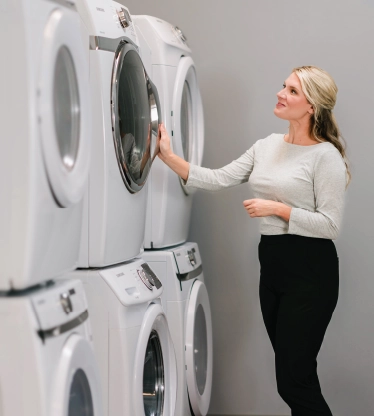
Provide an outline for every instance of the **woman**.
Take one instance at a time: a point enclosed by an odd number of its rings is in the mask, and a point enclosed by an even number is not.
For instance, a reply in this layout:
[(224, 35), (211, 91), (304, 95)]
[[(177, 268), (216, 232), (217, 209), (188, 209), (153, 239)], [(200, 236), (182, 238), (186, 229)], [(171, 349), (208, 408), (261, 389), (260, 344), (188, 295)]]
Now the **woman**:
[(275, 353), (276, 377), (279, 394), (290, 407), (294, 416), (319, 416), (332, 414), (322, 395), (317, 374), (317, 357), (325, 332), (337, 303), (339, 287), (339, 262), (335, 246), (332, 240), (337, 238), (343, 215), (345, 190), (351, 178), (336, 122), (332, 111), (336, 101), (337, 87), (328, 73), (314, 66), (302, 66), (294, 69), (277, 95), (278, 101), (274, 110), (275, 116), (289, 121), (289, 134), (273, 134), (258, 141), (238, 159), (220, 169), (213, 170), (192, 165), (175, 155), (170, 148), (170, 139), (162, 124), (159, 157), (185, 181), (184, 185), (209, 190), (218, 190), (246, 182), (250, 183), (256, 198), (243, 201), (244, 207), (251, 218), (261, 217), (259, 255), (261, 270), (259, 294), (263, 319)]

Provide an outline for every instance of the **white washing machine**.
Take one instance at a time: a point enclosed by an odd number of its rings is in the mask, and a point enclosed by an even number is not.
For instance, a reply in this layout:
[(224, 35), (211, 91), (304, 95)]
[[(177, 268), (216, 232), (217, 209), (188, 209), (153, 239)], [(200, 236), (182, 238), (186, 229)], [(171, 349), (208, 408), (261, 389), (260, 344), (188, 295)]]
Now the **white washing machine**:
[(180, 416), (174, 412), (177, 386), (177, 371), (175, 353), (168, 327), (168, 322), (159, 301), (164, 287), (156, 276), (149, 268), (143, 259), (138, 258), (117, 266), (94, 270), (79, 270), (72, 272), (69, 277), (78, 278), (84, 283), (85, 291), (87, 295), (92, 325), (94, 343), (104, 388), (104, 416), (122, 415), (143, 416)]
[(0, 33), (6, 41), (3, 45), (0, 72), (2, 93), (0, 99), (0, 121), (2, 138), (0, 144), (0, 276), (0, 290), (21, 289), (55, 277), (76, 267), (78, 262), (82, 213), (82, 201), (87, 182), (90, 158), (90, 123), (88, 71), (88, 52), (83, 42), (88, 44), (89, 38), (82, 25), (73, 1), (15, 0), (2, 3), (0, 17)]
[(0, 331), (1, 335), (0, 352), (0, 415), (5, 416), (102, 416), (101, 384), (99, 376), (99, 371), (92, 345), (87, 304), (82, 283), (76, 280), (74, 281), (63, 281), (33, 290), (9, 293), (5, 296), (0, 296)]
[(79, 267), (103, 267), (129, 260), (143, 251), (147, 195), (147, 179), (154, 158), (158, 151), (157, 145), (158, 125), (161, 121), (161, 116), (157, 90), (145, 68), (140, 53), (137, 35), (128, 9), (110, 0), (77, 0), (78, 10), (90, 34), (90, 84), (92, 96), (92, 160), (88, 188), (85, 200), (85, 211)]
[(179, 416), (203, 416), (207, 414), (210, 402), (212, 382), (213, 359), (211, 314), (208, 293), (205, 285), (200, 254), (196, 243), (186, 243), (176, 248), (167, 250), (145, 251), (142, 256), (161, 281), (165, 288), (161, 297), (161, 301), (169, 323), (170, 332), (176, 353), (178, 376), (178, 388), (175, 414)]
[[(152, 78), (158, 89), (159, 93), (164, 123), (171, 137), (173, 150), (177, 155), (194, 164), (201, 165), (203, 155), (204, 139), (204, 120), (202, 103), (195, 66), (191, 56), (191, 51), (186, 42), (186, 38), (178, 28), (156, 17), (139, 15), (133, 17), (139, 37), (140, 44), (142, 48), (150, 47), (152, 51)], [(145, 236), (145, 248), (162, 248), (184, 243), (187, 239), (190, 220), (192, 201), (194, 190), (183, 186), (180, 178), (157, 157), (150, 175), (150, 181)]]

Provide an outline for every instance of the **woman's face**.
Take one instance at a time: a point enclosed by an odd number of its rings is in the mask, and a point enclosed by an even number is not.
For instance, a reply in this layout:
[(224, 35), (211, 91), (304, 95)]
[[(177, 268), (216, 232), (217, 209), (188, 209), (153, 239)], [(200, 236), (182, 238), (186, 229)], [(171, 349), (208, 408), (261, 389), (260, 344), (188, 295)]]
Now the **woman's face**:
[(311, 115), (314, 111), (312, 105), (307, 100), (301, 88), (301, 84), (299, 78), (295, 73), (291, 73), (283, 85), (283, 89), (277, 93), (278, 102), (275, 107), (274, 114), (281, 119), (290, 120), (300, 120), (306, 117), (309, 119)]

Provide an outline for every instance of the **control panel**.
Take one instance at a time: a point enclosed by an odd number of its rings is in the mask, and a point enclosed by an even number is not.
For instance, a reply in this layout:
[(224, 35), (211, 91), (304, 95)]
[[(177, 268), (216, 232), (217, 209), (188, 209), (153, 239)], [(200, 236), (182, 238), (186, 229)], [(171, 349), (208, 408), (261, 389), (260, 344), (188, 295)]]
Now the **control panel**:
[(100, 274), (112, 289), (123, 305), (128, 306), (136, 304), (148, 302), (160, 296), (163, 290), (163, 287), (161, 282), (150, 266), (141, 259), (138, 258), (118, 266), (100, 270)]
[(190, 273), (191, 271), (195, 270), (202, 265), (202, 263), (198, 247), (196, 243), (185, 243), (181, 248), (177, 249), (173, 249), (173, 252), (178, 268), (180, 274)]
[(78, 3), (78, 10), (83, 16), (88, 14), (87, 18), (91, 21), (92, 28), (90, 31), (90, 35), (113, 39), (117, 39), (123, 37), (127, 37), (138, 46), (138, 40), (136, 31), (129, 10), (121, 4), (110, 0), (85, 0), (86, 5)]
[(81, 281), (73, 279), (71, 280), (63, 280), (43, 289), (30, 296), (33, 307), (38, 317), (38, 321), (40, 322), (40, 329), (47, 330), (61, 325), (77, 317), (86, 311), (88, 307), (84, 290)]

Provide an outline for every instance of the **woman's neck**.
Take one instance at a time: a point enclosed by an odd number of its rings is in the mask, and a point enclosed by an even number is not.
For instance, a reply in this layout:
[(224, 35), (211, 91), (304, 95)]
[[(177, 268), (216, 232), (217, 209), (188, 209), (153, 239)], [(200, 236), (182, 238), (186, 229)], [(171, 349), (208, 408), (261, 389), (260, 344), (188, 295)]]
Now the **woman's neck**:
[(308, 124), (304, 123), (296, 123), (290, 122), (289, 131), (289, 132), (285, 137), (287, 142), (294, 144), (301, 145), (303, 145), (317, 142), (318, 141), (311, 137), (309, 132), (310, 130), (309, 122)]

